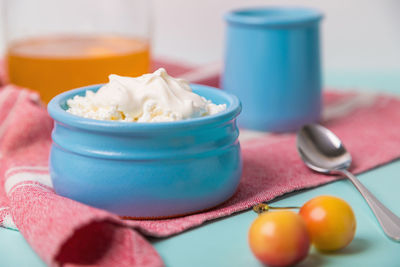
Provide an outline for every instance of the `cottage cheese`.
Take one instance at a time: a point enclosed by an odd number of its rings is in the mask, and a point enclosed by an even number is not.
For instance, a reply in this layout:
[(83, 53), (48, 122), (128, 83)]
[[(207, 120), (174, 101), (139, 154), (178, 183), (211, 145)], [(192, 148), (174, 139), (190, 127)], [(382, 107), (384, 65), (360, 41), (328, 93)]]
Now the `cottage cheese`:
[(226, 109), (226, 104), (217, 105), (201, 96), (194, 93), (190, 87), (187, 81), (169, 76), (163, 67), (150, 74), (146, 74), (136, 78), (118, 76), (113, 74), (109, 76), (109, 83), (101, 87), (96, 93), (92, 91), (87, 91), (85, 96), (77, 96), (67, 101), (68, 108), (67, 112), (82, 117), (100, 120), (107, 120), (133, 122), (162, 122), (175, 121), (205, 116), (218, 113)]

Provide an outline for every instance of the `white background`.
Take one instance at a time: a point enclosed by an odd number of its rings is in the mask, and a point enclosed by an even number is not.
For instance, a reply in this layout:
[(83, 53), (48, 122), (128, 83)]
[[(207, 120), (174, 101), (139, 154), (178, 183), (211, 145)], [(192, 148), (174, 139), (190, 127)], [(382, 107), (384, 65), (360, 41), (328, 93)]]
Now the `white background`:
[(326, 14), (322, 29), (323, 42), (324, 64), (327, 68), (400, 68), (400, 0), (346, 0), (292, 1), (230, 0), (155, 0), (155, 23), (156, 29), (154, 39), (155, 43), (154, 47), (156, 54), (167, 55), (185, 60), (191, 60), (197, 62), (205, 62), (222, 58), (223, 52), (224, 29), (225, 25), (222, 19), (224, 12), (232, 8), (247, 6), (276, 5), (304, 5), (318, 8)]
[[(329, 69), (372, 69), (376, 70), (395, 69), (400, 69), (400, 1), (396, 0), (329, 0), (309, 1), (283, 0), (277, 1), (255, 0), (154, 0), (153, 7), (154, 30), (153, 35), (153, 49), (154, 55), (199, 64), (223, 60), (224, 34), (225, 24), (222, 18), (223, 14), (228, 10), (239, 7), (274, 5), (298, 5), (314, 7), (323, 11), (326, 15), (322, 26), (324, 66)], [(3, 41), (0, 37), (0, 48), (5, 46)]]

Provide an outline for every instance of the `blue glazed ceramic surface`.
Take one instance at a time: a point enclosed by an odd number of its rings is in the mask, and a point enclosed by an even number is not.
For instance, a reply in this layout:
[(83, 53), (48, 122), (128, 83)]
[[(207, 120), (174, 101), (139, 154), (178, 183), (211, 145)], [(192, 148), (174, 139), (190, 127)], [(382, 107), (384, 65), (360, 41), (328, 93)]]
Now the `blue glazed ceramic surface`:
[(56, 122), (52, 135), (53, 143), (50, 156), (50, 172), (55, 191), (61, 195), (86, 204), (113, 212), (119, 215), (142, 218), (175, 216), (191, 213), (213, 207), (225, 201), (233, 195), (238, 185), (242, 170), (242, 164), (236, 119), (241, 110), (241, 105), (237, 97), (214, 88), (198, 85), (192, 85), (193, 91), (218, 104), (227, 104), (227, 110), (216, 115), (174, 122), (156, 123), (137, 123), (93, 120), (80, 117), (67, 113), (66, 101), (76, 95), (83, 95), (88, 90), (97, 91), (99, 85), (72, 90), (61, 94), (52, 99), (48, 106), (49, 113)]
[(228, 23), (224, 74), (221, 82), (223, 89), (238, 96), (243, 104), (243, 111), (238, 120), (239, 126), (256, 130), (280, 132), (292, 131), (307, 123), (314, 122), (319, 119), (321, 110), (321, 85), (319, 39), (319, 23), (323, 16), (318, 10), (303, 8), (280, 8), (274, 7), (237, 10), (227, 13), (225, 18)]

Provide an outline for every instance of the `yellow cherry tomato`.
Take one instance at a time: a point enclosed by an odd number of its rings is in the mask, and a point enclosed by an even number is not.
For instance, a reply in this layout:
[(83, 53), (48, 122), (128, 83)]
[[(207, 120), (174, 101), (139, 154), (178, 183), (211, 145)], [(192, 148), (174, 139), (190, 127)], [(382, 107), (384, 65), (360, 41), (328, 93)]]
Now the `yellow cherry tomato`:
[(306, 223), (313, 245), (318, 249), (322, 251), (334, 251), (346, 247), (354, 238), (356, 227), (356, 220), (352, 209), (347, 202), (339, 198), (332, 196), (320, 196), (310, 200), (302, 206), (299, 213), (303, 218)]
[(266, 212), (259, 216), (252, 224), (249, 231), (248, 239), (251, 250), (256, 257), (263, 263), (272, 266), (289, 266), (301, 261), (307, 256), (310, 245), (309, 235), (307, 231), (306, 225), (301, 216), (296, 213), (289, 211), (278, 211), (274, 212)]

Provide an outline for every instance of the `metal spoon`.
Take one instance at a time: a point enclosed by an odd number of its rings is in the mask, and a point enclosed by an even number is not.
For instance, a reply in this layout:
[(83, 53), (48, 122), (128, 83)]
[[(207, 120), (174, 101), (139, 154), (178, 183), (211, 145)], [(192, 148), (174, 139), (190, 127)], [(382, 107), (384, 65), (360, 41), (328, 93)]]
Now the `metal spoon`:
[(351, 155), (346, 150), (339, 138), (326, 128), (316, 124), (304, 125), (297, 135), (297, 148), (300, 155), (303, 160), (308, 167), (315, 171), (327, 174), (338, 174), (347, 177), (354, 185), (362, 195), (372, 210), (386, 235), (396, 241), (400, 241), (400, 218), (398, 217), (380, 202), (375, 197), (356, 177), (347, 170), (350, 166), (352, 161)]

